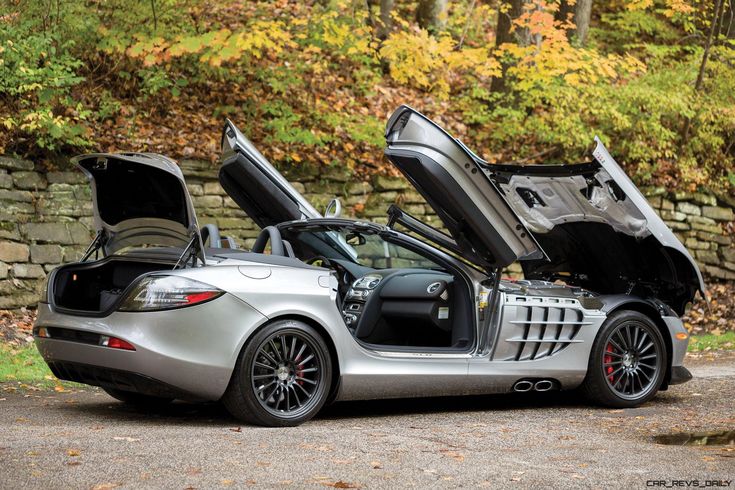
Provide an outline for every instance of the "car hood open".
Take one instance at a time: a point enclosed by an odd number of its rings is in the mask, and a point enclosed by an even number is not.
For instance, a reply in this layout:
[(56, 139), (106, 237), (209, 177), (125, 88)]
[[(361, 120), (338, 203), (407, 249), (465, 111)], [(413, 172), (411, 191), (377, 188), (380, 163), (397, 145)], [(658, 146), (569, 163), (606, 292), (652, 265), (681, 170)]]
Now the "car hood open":
[(198, 228), (193, 205), (181, 171), (176, 163), (161, 155), (146, 153), (97, 153), (77, 156), (71, 160), (85, 173), (91, 184), (95, 227), (101, 238), (101, 244), (106, 256), (131, 247), (154, 246), (186, 247), (198, 233)]
[(590, 162), (570, 165), (493, 165), (484, 161), (429, 119), (409, 107), (403, 106), (391, 116), (386, 133), (388, 145), (385, 153), (426, 198), (469, 259), (486, 266), (505, 266), (519, 259), (527, 279), (562, 280), (600, 293), (651, 296), (660, 299), (681, 315), (698, 290), (704, 293), (704, 284), (699, 268), (687, 250), (657, 214), (598, 139)]

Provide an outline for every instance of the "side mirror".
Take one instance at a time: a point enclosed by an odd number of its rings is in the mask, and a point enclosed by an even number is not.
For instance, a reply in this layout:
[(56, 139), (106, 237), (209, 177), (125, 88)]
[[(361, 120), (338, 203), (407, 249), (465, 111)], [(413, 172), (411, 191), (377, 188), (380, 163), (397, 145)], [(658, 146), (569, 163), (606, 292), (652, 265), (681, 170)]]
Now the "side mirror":
[(367, 242), (366, 241), (365, 237), (358, 233), (349, 233), (351, 234), (347, 234), (346, 239), (347, 244), (351, 246), (358, 246), (363, 245)]
[(340, 202), (338, 198), (333, 198), (328, 204), (325, 211), (324, 216), (326, 218), (336, 218), (340, 216), (342, 207)]

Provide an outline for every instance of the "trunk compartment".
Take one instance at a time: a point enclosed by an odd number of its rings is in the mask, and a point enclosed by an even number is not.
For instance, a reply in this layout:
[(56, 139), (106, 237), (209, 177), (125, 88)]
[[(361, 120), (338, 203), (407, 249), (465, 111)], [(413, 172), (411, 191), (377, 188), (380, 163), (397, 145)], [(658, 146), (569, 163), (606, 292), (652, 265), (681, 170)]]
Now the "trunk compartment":
[(95, 262), (70, 264), (56, 269), (50, 278), (49, 282), (50, 300), (54, 308), (78, 312), (89, 315), (102, 314), (114, 308), (122, 298), (124, 292), (137, 278), (146, 273), (162, 270), (171, 270), (174, 264), (166, 261), (138, 260), (116, 256), (112, 256)]

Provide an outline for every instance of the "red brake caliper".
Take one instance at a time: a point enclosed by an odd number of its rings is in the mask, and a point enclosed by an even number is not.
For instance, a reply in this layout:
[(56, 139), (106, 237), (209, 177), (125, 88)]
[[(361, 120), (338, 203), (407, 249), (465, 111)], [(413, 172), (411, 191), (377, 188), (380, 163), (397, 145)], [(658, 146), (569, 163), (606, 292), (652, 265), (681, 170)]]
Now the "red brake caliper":
[[(303, 365), (300, 364), (301, 358), (301, 356), (299, 356), (295, 359), (295, 363), (297, 364), (295, 372), (296, 377), (303, 377)], [(298, 384), (303, 386), (303, 381), (299, 380), (297, 382)]]
[[(606, 374), (608, 375), (608, 379), (612, 384), (613, 380), (613, 376), (610, 375), (614, 372), (613, 366), (609, 365), (605, 368)], [(603, 358), (603, 363), (608, 364), (612, 362), (612, 355), (606, 354)], [(608, 343), (606, 347), (606, 352), (613, 352), (613, 347), (611, 343)]]

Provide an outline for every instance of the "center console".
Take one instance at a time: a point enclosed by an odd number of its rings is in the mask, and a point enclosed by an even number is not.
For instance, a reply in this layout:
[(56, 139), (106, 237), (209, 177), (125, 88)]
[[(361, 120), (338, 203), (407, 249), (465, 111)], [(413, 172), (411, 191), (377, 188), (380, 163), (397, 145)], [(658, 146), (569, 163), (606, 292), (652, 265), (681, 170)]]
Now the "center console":
[(369, 274), (354, 281), (347, 293), (343, 305), (343, 314), (346, 325), (351, 329), (356, 328), (367, 300), (381, 281), (383, 276)]

